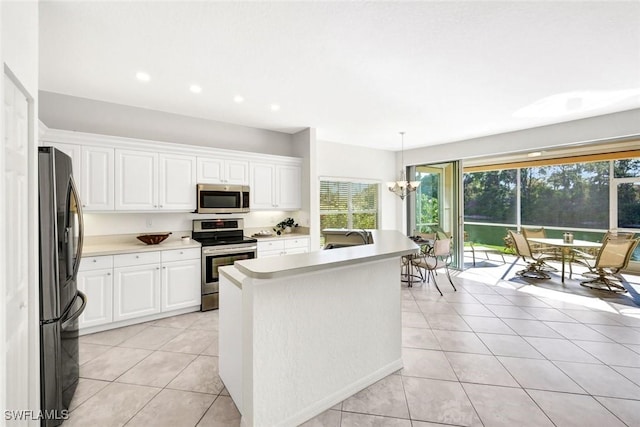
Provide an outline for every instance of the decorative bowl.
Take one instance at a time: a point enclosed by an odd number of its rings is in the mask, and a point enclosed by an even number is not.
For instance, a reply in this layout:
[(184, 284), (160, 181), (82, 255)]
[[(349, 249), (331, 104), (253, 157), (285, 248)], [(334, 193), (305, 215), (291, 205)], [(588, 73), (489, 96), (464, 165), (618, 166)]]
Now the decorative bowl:
[(170, 232), (168, 233), (154, 233), (138, 235), (137, 239), (143, 242), (148, 245), (153, 245), (158, 244), (167, 239), (170, 234), (173, 234)]

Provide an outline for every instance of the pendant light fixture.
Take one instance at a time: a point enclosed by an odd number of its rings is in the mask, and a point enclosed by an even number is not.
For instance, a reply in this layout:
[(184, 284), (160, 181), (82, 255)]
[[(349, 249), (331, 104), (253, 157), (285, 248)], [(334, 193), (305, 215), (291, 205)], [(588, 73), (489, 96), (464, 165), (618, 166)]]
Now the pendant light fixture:
[(401, 166), (400, 177), (398, 181), (392, 182), (388, 182), (387, 185), (389, 190), (398, 196), (403, 200), (410, 193), (415, 191), (420, 185), (420, 181), (407, 181), (405, 172), (404, 157), (404, 136), (405, 132), (399, 132), (401, 136)]

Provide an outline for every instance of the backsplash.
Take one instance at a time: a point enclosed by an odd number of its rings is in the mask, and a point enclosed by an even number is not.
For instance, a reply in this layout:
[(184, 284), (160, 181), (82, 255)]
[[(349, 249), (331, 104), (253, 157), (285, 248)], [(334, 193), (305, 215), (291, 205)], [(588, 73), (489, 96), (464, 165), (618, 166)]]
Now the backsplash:
[(244, 218), (244, 228), (263, 228), (270, 229), (285, 218), (292, 217), (302, 226), (307, 225), (304, 218), (300, 218), (300, 212), (282, 211), (256, 211), (245, 214), (227, 215), (205, 215), (189, 213), (158, 213), (154, 212), (142, 213), (84, 213), (85, 236), (126, 234), (169, 231), (174, 232), (190, 231), (192, 227), (192, 219), (224, 218)]

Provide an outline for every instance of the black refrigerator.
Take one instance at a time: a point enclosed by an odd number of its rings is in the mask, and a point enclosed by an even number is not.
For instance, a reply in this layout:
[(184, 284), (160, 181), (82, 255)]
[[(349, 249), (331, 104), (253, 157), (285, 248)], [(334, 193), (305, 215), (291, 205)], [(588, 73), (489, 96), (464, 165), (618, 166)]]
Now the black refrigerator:
[(86, 305), (86, 296), (77, 289), (76, 279), (81, 257), (83, 237), (83, 223), (81, 205), (73, 178), (71, 158), (64, 153), (52, 147), (38, 147), (39, 206), (40, 304), (40, 354), (41, 408), (48, 416), (42, 422), (43, 426), (55, 426), (62, 423), (76, 388), (79, 376), (78, 347), (78, 318), (82, 313)]

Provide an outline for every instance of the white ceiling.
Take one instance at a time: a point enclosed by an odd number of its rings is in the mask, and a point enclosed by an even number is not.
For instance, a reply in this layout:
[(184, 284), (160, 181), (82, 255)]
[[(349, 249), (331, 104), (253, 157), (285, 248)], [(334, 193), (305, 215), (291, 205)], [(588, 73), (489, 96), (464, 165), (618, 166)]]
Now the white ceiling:
[[(437, 144), (636, 108), (640, 107), (640, 2), (518, 2), (370, 2), (126, 2), (44, 2), (40, 4), (40, 89), (59, 93), (290, 133), (315, 126), (318, 139), (395, 150), (400, 149), (399, 131), (406, 131), (405, 148)], [(134, 77), (139, 70), (150, 74), (151, 80), (143, 84)], [(201, 85), (202, 93), (194, 94), (188, 90), (191, 84)], [(232, 100), (237, 94), (246, 98), (241, 105)], [(274, 102), (281, 107), (276, 113), (269, 109)]]

